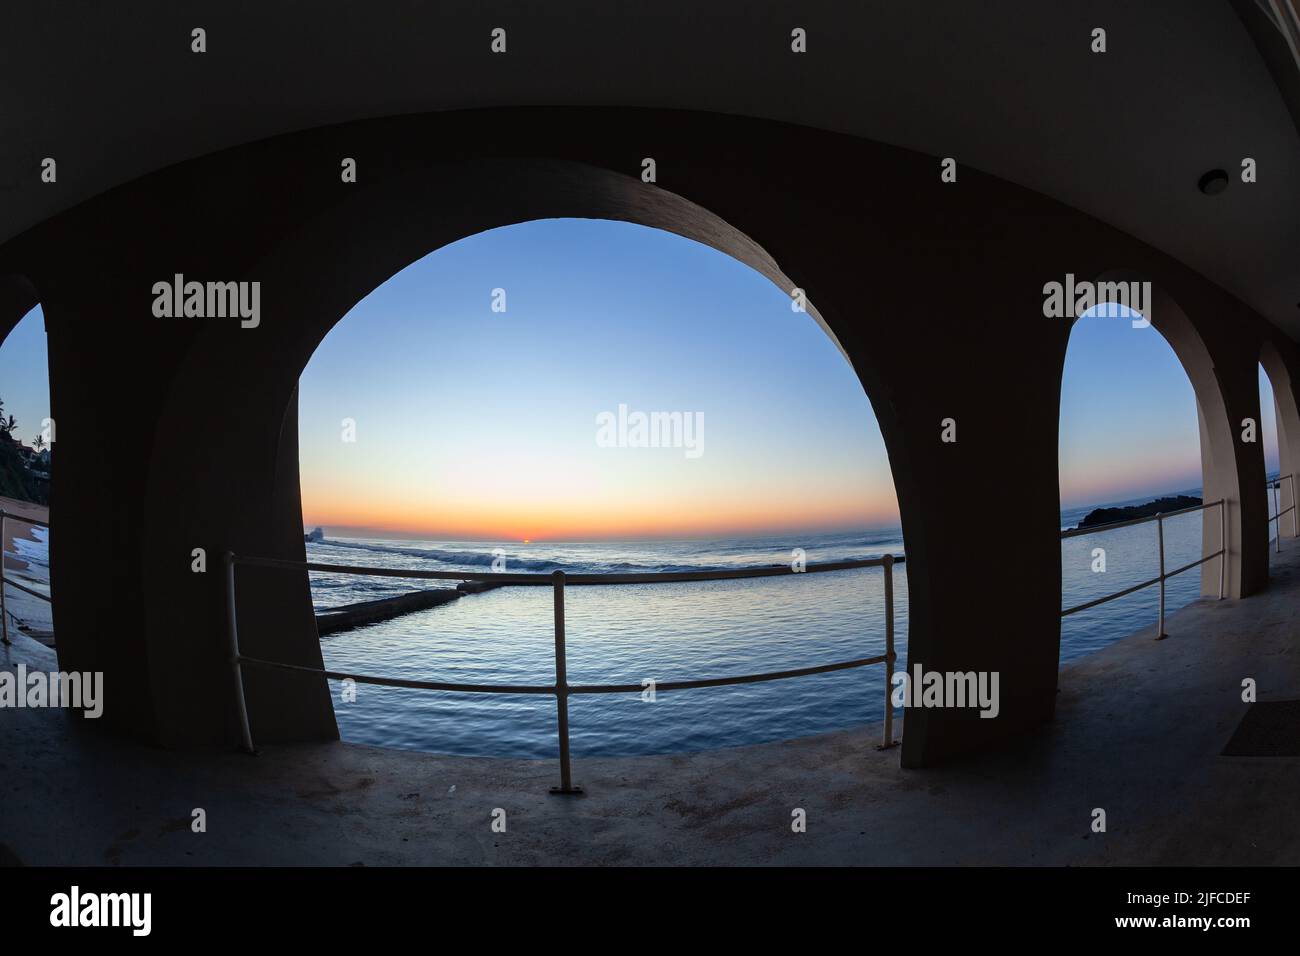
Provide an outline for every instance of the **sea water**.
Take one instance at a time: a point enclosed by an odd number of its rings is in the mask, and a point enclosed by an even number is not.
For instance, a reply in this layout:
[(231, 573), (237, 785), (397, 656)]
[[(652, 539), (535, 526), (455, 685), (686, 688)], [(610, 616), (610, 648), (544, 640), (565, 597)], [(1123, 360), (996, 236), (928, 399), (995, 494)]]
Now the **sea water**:
[[(565, 590), (569, 684), (637, 684), (792, 669), (880, 654), (884, 651), (883, 572), (875, 567), (837, 572), (678, 584), (571, 586)], [(718, 748), (820, 733), (881, 720), (884, 707), (884, 668), (868, 667), (764, 683), (657, 693), (652, 703), (638, 693), (571, 697), (571, 738), (574, 756), (654, 754)], [(547, 587), (504, 587), (431, 609), (321, 638), (327, 667), (344, 672), (426, 680), (475, 683), (548, 684), (554, 681), (552, 590)], [(307, 546), (310, 561), (402, 568), (483, 572), (504, 557), (506, 571), (624, 572), (737, 568), (791, 563), (793, 547), (803, 548), (810, 564), (904, 553), (898, 528), (854, 533), (699, 541), (535, 544), (328, 538)], [(343, 702), (340, 683), (330, 682), (341, 733), (345, 740), (448, 754), (545, 757), (556, 755), (555, 702), (551, 696), (465, 694), (357, 685), (355, 701)], [(1151, 579), (1160, 570), (1154, 522), (1062, 541), (1063, 608)], [(1060, 658), (1064, 664), (1156, 622), (1158, 589), (1153, 587), (1062, 620)], [(432, 582), (312, 573), (317, 611), (430, 586)], [(1165, 521), (1166, 568), (1173, 569), (1200, 558), (1202, 516), (1194, 513)], [(906, 563), (895, 568), (896, 649), (906, 662), (908, 603)], [(1195, 569), (1167, 582), (1167, 614), (1197, 598), (1200, 576)], [(1001, 601), (1015, 601), (1016, 555), (1007, 555), (997, 588)], [(972, 635), (997, 626), (997, 602), (990, 601), (983, 621), (972, 620)], [(1062, 512), (1062, 528), (1073, 527), (1091, 507)], [(1094, 572), (1096, 547), (1106, 548), (1106, 573)]]

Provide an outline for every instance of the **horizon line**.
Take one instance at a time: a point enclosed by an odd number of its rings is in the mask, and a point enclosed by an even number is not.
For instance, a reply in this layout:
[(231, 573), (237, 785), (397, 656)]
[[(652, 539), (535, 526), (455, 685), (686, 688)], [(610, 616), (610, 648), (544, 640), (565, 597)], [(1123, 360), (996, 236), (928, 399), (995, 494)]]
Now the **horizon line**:
[[(599, 543), (673, 541), (694, 541), (772, 537), (784, 535), (812, 535), (902, 532), (901, 518), (892, 523), (824, 528), (762, 528), (730, 532), (714, 531), (650, 534), (632, 533), (623, 535), (549, 536), (523, 537), (482, 534), (460, 535), (328, 522), (304, 522), (304, 533), (313, 528), (329, 529), (333, 532), (393, 540), (439, 540), (472, 542), (555, 543)], [(1061, 512), (1090, 508), (1097, 509), (1138, 501), (1157, 500), (1162, 497), (1204, 490), (1200, 485), (1189, 485), (1178, 488), (1123, 498), (1072, 504), (1060, 503)]]

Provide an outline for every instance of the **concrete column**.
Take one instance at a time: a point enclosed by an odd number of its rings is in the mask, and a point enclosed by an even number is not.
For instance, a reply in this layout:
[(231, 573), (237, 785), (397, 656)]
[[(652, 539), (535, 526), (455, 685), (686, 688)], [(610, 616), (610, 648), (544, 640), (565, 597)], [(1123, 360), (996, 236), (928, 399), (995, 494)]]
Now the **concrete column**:
[[(152, 519), (143, 544), (143, 583), (151, 598), (146, 609), (154, 668), (173, 679), (154, 688), (169, 721), (163, 730), (179, 743), (233, 739), (233, 699), (227, 659), (221, 557), (228, 550), (241, 555), (304, 561), (297, 441), (297, 369), (284, 367), (278, 335), (268, 328), (241, 328), (237, 320), (206, 320), (197, 345), (187, 353), (161, 410), (155, 441), (158, 466), (152, 469), (146, 495)], [(324, 666), (305, 572), (239, 566), (236, 576), (240, 650), (249, 657), (313, 668)], [(312, 675), (245, 667), (247, 701), (255, 743), (337, 738), (337, 731), (325, 681)], [(207, 551), (208, 573), (193, 574), (190, 555), (197, 546)], [(165, 635), (187, 633), (186, 641), (167, 641)]]
[(910, 709), (906, 712), (901, 760), (906, 767), (926, 766), (994, 747), (1051, 719), (1055, 703), (1060, 630), (1060, 579), (1058, 438), (1060, 381), (1070, 322), (1043, 317), (1043, 272), (1033, 256), (1000, 256), (997, 247), (980, 256), (944, 258), (940, 243), (924, 251), (914, 246), (907, 262), (893, 262), (890, 269), (900, 278), (899, 293), (873, 288), (862, 304), (881, 317), (864, 335), (850, 325), (841, 338), (858, 368), (873, 368), (875, 407), (886, 439), (904, 523), (909, 600), (908, 672), (997, 672), (999, 709), (995, 717), (981, 718), (977, 709)]
[(142, 492), (155, 447), (153, 439), (155, 366), (149, 359), (149, 345), (135, 342), (138, 319), (127, 310), (127, 288), (88, 267), (78, 282), (42, 282), (50, 370), (51, 412), (56, 431), (51, 477), (51, 588), (59, 669), (103, 673), (105, 712), (95, 726), (157, 739), (159, 728), (154, 689), (156, 676), (180, 684), (181, 675), (159, 675), (152, 669), (141, 569), (146, 528), (155, 515)]
[[(304, 559), (297, 470), (296, 366), (278, 371), (275, 336), (257, 337), (236, 319), (159, 319), (152, 314), (153, 285), (180, 272), (202, 279), (240, 279), (240, 263), (208, 254), (202, 257), (170, 235), (123, 250), (97, 236), (93, 227), (81, 235), (89, 250), (67, 242), (48, 260), (60, 269), (40, 282), (48, 332), (52, 409), (58, 433), (51, 487), (53, 530), (51, 577), (60, 668), (104, 673), (106, 712), (97, 725), (174, 746), (226, 744), (236, 739), (233, 686), (227, 654), (222, 556), (226, 552)], [(317, 668), (323, 666), (305, 572), (256, 571), (240, 571), (239, 602), (242, 650), (251, 656)], [(246, 688), (256, 741), (329, 739), (338, 736), (326, 685), (319, 677), (248, 670)]]

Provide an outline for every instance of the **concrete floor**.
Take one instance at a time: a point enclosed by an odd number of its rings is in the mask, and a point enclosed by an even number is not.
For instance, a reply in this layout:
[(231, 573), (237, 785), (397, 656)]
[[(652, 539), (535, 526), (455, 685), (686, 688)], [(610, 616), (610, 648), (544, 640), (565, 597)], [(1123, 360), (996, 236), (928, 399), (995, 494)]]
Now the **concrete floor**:
[[(437, 757), (349, 744), (265, 748), (261, 755), (172, 753), (104, 739), (52, 711), (0, 710), (0, 858), (32, 864), (869, 864), (1299, 864), (1300, 816), (1294, 813), (1300, 758), (1229, 758), (1218, 755), (1247, 708), (1239, 694), (1243, 677), (1257, 679), (1261, 700), (1300, 698), (1297, 610), (1300, 606), (1300, 542), (1287, 540), (1270, 591), (1240, 602), (1199, 602), (1171, 617), (1166, 642), (1139, 633), (1062, 669), (1057, 721), (1015, 751), (942, 769), (902, 771), (895, 751), (876, 752), (877, 726), (771, 744), (685, 755), (575, 761), (575, 777), (588, 796), (568, 799), (546, 794), (556, 775), (556, 762)], [(21, 637), (16, 647), (0, 650), (3, 665), (53, 666), (52, 651)], [(1092, 810), (1106, 809), (1107, 833), (1091, 833)], [(207, 833), (191, 832), (191, 811), (206, 810)], [(807, 833), (791, 832), (792, 809), (807, 813)], [(495, 808), (505, 809), (506, 833), (492, 832)]]

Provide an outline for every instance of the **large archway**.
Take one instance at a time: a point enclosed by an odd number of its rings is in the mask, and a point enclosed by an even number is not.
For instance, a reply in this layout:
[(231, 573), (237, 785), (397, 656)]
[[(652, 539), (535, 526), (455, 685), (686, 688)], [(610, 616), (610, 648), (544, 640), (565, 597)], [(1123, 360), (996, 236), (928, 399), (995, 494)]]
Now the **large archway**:
[[(1063, 664), (1161, 622), (1161, 609), (1170, 614), (1201, 595), (1201, 574), (1186, 572), (1172, 577), (1162, 586), (1142, 586), (1165, 571), (1186, 567), (1205, 556), (1202, 513), (1192, 509), (1202, 504), (1201, 425), (1196, 392), (1168, 341), (1142, 313), (1118, 304), (1102, 303), (1086, 311), (1073, 323), (1063, 378), (1061, 407), (1062, 609), (1061, 659)], [(1108, 525), (1139, 520), (1116, 528)]]
[[(606, 220), (553, 218), (478, 233), (420, 259), (369, 294), (325, 339), (299, 382), (298, 419), (303, 518), (324, 535), (306, 545), (309, 561), (431, 570), (608, 573), (729, 570), (804, 562), (810, 565), (903, 553), (892, 477), (870, 406), (844, 356), (786, 292), (725, 254), (660, 230)], [(785, 579), (575, 589), (567, 597), (569, 680), (590, 685), (640, 674), (659, 682), (797, 668), (884, 652), (883, 569), (875, 567)], [(885, 687), (883, 667), (729, 689), (664, 694), (649, 708), (634, 695), (586, 697), (571, 704), (575, 755), (658, 753), (781, 739), (880, 721)], [(553, 667), (550, 594), (532, 587), (491, 591), (321, 641), (329, 669), (417, 680), (431, 674), (477, 673), (489, 682), (544, 683)], [(517, 701), (366, 688), (353, 696), (334, 686), (335, 713), (344, 739), (468, 754), (548, 756), (555, 747), (553, 704), (546, 700)], [(683, 451), (628, 447), (600, 439), (593, 422), (618, 408), (676, 410), (694, 422)], [(313, 598), (318, 610), (404, 594), (438, 583), (314, 574)], [(906, 647), (906, 571), (895, 573), (895, 647)]]
[[(263, 541), (252, 553), (302, 560), (303, 546), (297, 451), (296, 381), (323, 337), (355, 304), (404, 267), (454, 240), (501, 226), (541, 219), (574, 218), (615, 220), (662, 229), (715, 248), (759, 272), (801, 305), (847, 357), (819, 309), (817, 291), (803, 292), (762, 247), (720, 217), (652, 183), (581, 164), (547, 160), (452, 164), (433, 176), (399, 177), (366, 190), (342, 193), (342, 200), (281, 242), (263, 261), (250, 265), (251, 273), (278, 277), (262, 289), (262, 312), (278, 317), (259, 328), (260, 343), (252, 360), (263, 366), (263, 374), (247, 386), (240, 403), (281, 409), (276, 430), (244, 441), (273, 473), (274, 495), (245, 512), (248, 533)], [(240, 581), (240, 642), (250, 656), (321, 666), (306, 574), (283, 574)], [(305, 676), (251, 673), (247, 680), (250, 712), (276, 715), (267, 734), (292, 739), (336, 732), (324, 682)], [(209, 337), (184, 360), (196, 378), (247, 376), (247, 338), (237, 334)], [(165, 499), (205, 492), (175, 487), (177, 469), (155, 469), (151, 497)], [(154, 541), (150, 553), (169, 554), (192, 547), (161, 523), (146, 530)], [(891, 460), (892, 409), (873, 402)], [(286, 711), (281, 705), (288, 685), (316, 703)], [(182, 419), (192, 413), (176, 409), (176, 419), (163, 418), (161, 431), (188, 427)], [(872, 375), (856, 369), (869, 398), (878, 392)], [(421, 208), (439, 211), (433, 222), (411, 212)], [(181, 648), (167, 647), (161, 654), (185, 653)]]
[[(1244, 452), (1225, 397), (1219, 370), (1201, 331), (1163, 285), (1134, 270), (1116, 269), (1097, 276), (1097, 283), (1123, 283), (1141, 295), (1146, 304), (1140, 316), (1119, 308), (1120, 317), (1106, 320), (1124, 322), (1134, 331), (1160, 335), (1169, 346), (1190, 383), (1194, 398), (1199, 436), (1200, 464), (1200, 496), (1206, 504), (1223, 500), (1223, 508), (1206, 508), (1201, 514), (1201, 558), (1213, 554), (1226, 545), (1226, 559), (1223, 563), (1222, 585), (1225, 596), (1240, 596), (1259, 586), (1252, 577), (1259, 572), (1257, 566), (1243, 577), (1243, 532), (1241, 472)], [(1220, 567), (1217, 559), (1200, 565), (1200, 594), (1218, 596), (1220, 589)], [(1261, 496), (1251, 495), (1251, 500), (1256, 503)], [(1227, 541), (1222, 538), (1226, 527)], [(1170, 492), (1181, 490), (1170, 486)]]

